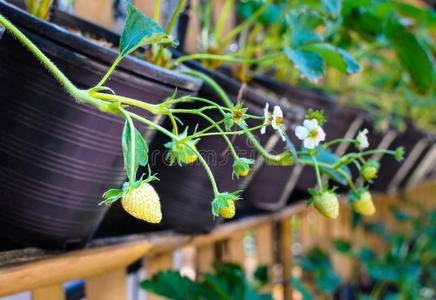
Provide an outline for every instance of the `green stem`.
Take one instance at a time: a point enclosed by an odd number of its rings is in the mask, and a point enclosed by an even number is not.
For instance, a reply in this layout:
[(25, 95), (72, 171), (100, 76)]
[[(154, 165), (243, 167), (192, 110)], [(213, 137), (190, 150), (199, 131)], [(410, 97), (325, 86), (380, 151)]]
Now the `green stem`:
[(267, 0), (254, 14), (232, 30), (224, 39), (220, 42), (219, 47), (220, 50), (224, 49), (241, 31), (248, 27), (258, 19), (266, 9), (272, 1), (273, 0)]
[(322, 192), (322, 187), (323, 189), (322, 182), (320, 172), (317, 160), (316, 159), (313, 154), (310, 154), (310, 158), (311, 157), (314, 164), (315, 173), (316, 173), (317, 182), (319, 189), (320, 192)]
[[(155, 5), (154, 13), (154, 17), (153, 18), (155, 22), (159, 24), (160, 14), (160, 0), (156, 0)], [(157, 43), (153, 43), (152, 46), (152, 53), (156, 53), (158, 45)]]
[(132, 118), (142, 122), (151, 127), (161, 132), (166, 135), (172, 139), (176, 141), (179, 141), (179, 138), (175, 135), (166, 129), (157, 124), (142, 117), (134, 113), (130, 112), (128, 112), (129, 114)]
[(266, 123), (266, 124), (259, 125), (257, 126), (242, 130), (238, 131), (225, 132), (219, 133), (221, 132), (212, 132), (206, 133), (199, 135), (196, 136), (199, 137), (209, 136), (218, 135), (238, 135), (248, 133), (248, 132), (260, 129), (263, 127), (270, 125), (270, 123)]
[(176, 65), (184, 61), (196, 59), (201, 59), (216, 60), (248, 64), (253, 64), (265, 61), (274, 59), (283, 55), (283, 52), (279, 52), (259, 58), (253, 59), (248, 59), (236, 58), (232, 56), (228, 55), (220, 55), (201, 53), (194, 54), (190, 55), (186, 55), (178, 58), (174, 60), (169, 64), (167, 68), (170, 69)]
[(122, 96), (110, 94), (96, 92), (91, 94), (93, 96), (97, 98), (98, 99), (109, 101), (118, 102), (135, 106), (146, 110), (151, 112), (155, 114), (157, 114), (159, 110), (158, 106), (134, 99)]
[(78, 89), (57, 67), (41, 50), (16, 27), (0, 14), (0, 23), (6, 28), (22, 42), (45, 66), (54, 76), (66, 89), (75, 99), (89, 103), (94, 105), (101, 110), (105, 112), (109, 111), (110, 109), (107, 103), (98, 99), (95, 99), (89, 95), (87, 91)]
[(37, 8), (38, 0), (26, 0), (26, 8), (29, 13), (33, 15), (35, 15), (37, 10)]
[(219, 193), (215, 179), (211, 170), (207, 163), (195, 147), (194, 148), (191, 144), (187, 143), (186, 145), (191, 148), (191, 149), (197, 156), (200, 161), (203, 165), (210, 179), (213, 189), (215, 195), (218, 195)]
[(221, 13), (218, 21), (216, 26), (213, 44), (218, 44), (223, 28), (229, 14), (234, 3), (234, 0), (226, 0), (226, 2)]
[(312, 155), (316, 156), (318, 154), (323, 150), (336, 143), (342, 142), (346, 142), (353, 143), (356, 141), (353, 139), (339, 138), (341, 139), (336, 139), (328, 142), (324, 144), (313, 152)]
[(178, 135), (178, 127), (175, 119), (173, 115), (171, 114), (168, 115), (172, 124), (174, 131), (174, 133), (177, 137)]
[(123, 57), (119, 55), (114, 62), (110, 68), (104, 76), (97, 85), (97, 87), (99, 87), (103, 85), (113, 71), (116, 67)]
[[(169, 35), (170, 35), (173, 28), (178, 17), (180, 13), (180, 11), (183, 6), (185, 2), (185, 0), (179, 0), (178, 4), (174, 12), (173, 13), (167, 28), (166, 30), (166, 34)], [(160, 59), (163, 54), (164, 48), (165, 47), (160, 46), (159, 49), (159, 51), (157, 55), (153, 60), (153, 63), (156, 64)]]
[(127, 111), (122, 108), (119, 109), (126, 119), (129, 125), (130, 131), (130, 137), (131, 141), (130, 145), (131, 151), (131, 159), (130, 168), (129, 173), (130, 171), (129, 181), (129, 185), (132, 186), (135, 182), (136, 178), (135, 177), (135, 162), (134, 164), (135, 158), (135, 147), (136, 144), (135, 139), (135, 128), (131, 117)]
[(41, 0), (38, 7), (36, 11), (36, 16), (42, 19), (47, 20), (49, 16), (49, 10), (52, 4), (53, 0)]
[[(295, 162), (291, 159), (289, 159), (289, 151), (285, 151), (284, 153), (277, 155), (273, 155), (268, 152), (258, 141), (254, 135), (250, 132), (245, 132), (246, 136), (251, 143), (265, 160), (268, 163), (272, 165), (280, 165), (284, 166), (293, 164)], [(234, 105), (224, 90), (211, 78), (203, 73), (190, 70), (192, 71), (178, 71), (182, 74), (188, 75), (202, 79), (205, 83), (212, 87), (225, 104), (225, 105), (231, 109), (233, 109)]]

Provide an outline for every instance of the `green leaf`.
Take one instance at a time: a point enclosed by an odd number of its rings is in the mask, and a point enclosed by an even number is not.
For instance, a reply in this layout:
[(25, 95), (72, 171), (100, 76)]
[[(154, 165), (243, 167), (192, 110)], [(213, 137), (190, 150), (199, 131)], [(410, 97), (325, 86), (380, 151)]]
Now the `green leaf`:
[(162, 44), (176, 46), (180, 43), (172, 36), (166, 34), (165, 30), (158, 25), (155, 21), (143, 14), (130, 3), (129, 2), (126, 23), (120, 39), (120, 56), (122, 57), (134, 51), (139, 47), (149, 44)]
[(171, 299), (179, 300), (188, 299), (198, 299), (200, 295), (199, 293), (201, 288), (199, 284), (190, 280), (190, 279), (186, 277), (182, 277), (179, 272), (175, 271), (166, 271), (154, 275), (151, 279), (143, 281), (140, 284), (141, 288), (145, 289), (154, 293), (161, 296)]
[(313, 300), (314, 298), (314, 296), (312, 294), (304, 285), (299, 279), (293, 276), (292, 275), (291, 280), (292, 287), (299, 291), (302, 295), (304, 300)]
[[(139, 166), (139, 165), (144, 166), (148, 163), (148, 147), (143, 138), (141, 134), (135, 129), (135, 157), (133, 162), (135, 170), (134, 176), (136, 177), (136, 172)], [(128, 176), (130, 176), (130, 167), (132, 163), (131, 154), (131, 140), (130, 127), (128, 122), (126, 120), (125, 124), (122, 137), (122, 146), (125, 162), (125, 167), (127, 171)]]
[(327, 65), (335, 68), (344, 73), (352, 74), (357, 72), (360, 70), (360, 66), (354, 58), (348, 53), (344, 50), (327, 43), (317, 43), (315, 44), (311, 44), (303, 47), (301, 50), (315, 52), (321, 55)]
[(268, 266), (262, 265), (257, 267), (254, 274), (254, 278), (259, 282), (261, 286), (265, 285), (269, 282), (270, 282), (269, 274), (268, 270), (269, 270)]
[(334, 244), (335, 249), (339, 252), (343, 254), (350, 254), (352, 249), (351, 245), (348, 241), (340, 239), (338, 239), (333, 242)]
[(296, 13), (290, 13), (287, 17), (288, 22), (291, 24), (292, 31), (290, 37), (290, 45), (293, 49), (297, 49), (300, 47), (309, 43), (320, 42), (322, 39), (321, 35), (314, 33), (314, 30), (320, 25), (324, 23), (322, 19), (318, 13), (314, 11), (307, 12), (303, 12)]
[[(261, 1), (254, 1), (252, 0), (250, 1), (239, 2), (236, 8), (237, 13), (241, 18), (245, 20), (250, 18), (258, 10), (265, 4)], [(257, 18), (256, 23), (267, 24), (271, 24), (277, 21), (280, 16), (281, 12), (281, 8), (273, 4), (269, 4), (268, 6), (258, 19)]]
[(288, 47), (285, 47), (285, 52), (287, 56), (292, 62), (307, 79), (311, 81), (315, 80), (321, 77), (323, 73), (325, 65), (324, 61), (321, 55), (317, 53), (313, 52), (303, 51), (294, 50)]
[(322, 2), (327, 11), (334, 17), (338, 17), (340, 12), (341, 12), (342, 0), (322, 0)]
[(315, 273), (315, 282), (318, 287), (322, 290), (329, 293), (330, 294), (334, 294), (335, 292), (341, 284), (342, 282), (339, 276), (330, 268), (331, 269), (327, 268)]
[(418, 92), (425, 93), (433, 86), (434, 63), (432, 58), (425, 46), (419, 41), (415, 35), (407, 30), (399, 21), (395, 15), (390, 15), (387, 21), (386, 28), (386, 36), (403, 66), (410, 75), (414, 86)]

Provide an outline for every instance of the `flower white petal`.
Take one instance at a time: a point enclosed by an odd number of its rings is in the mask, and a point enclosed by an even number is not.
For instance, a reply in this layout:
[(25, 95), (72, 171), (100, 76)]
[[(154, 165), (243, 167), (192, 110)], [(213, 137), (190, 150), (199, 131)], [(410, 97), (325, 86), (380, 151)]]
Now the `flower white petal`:
[(366, 128), (364, 129), (358, 133), (357, 138), (356, 136), (357, 144), (359, 149), (364, 149), (369, 147), (369, 142), (367, 136), (368, 131)]
[(305, 139), (304, 139), (303, 143), (305, 148), (310, 149), (314, 149), (316, 145), (315, 140), (312, 138), (307, 138)]
[(303, 140), (308, 136), (309, 132), (307, 128), (302, 126), (297, 126), (295, 130), (295, 135), (301, 140)]
[(317, 138), (318, 143), (324, 141), (326, 137), (326, 135), (323, 129), (321, 128), (323, 127), (318, 126), (318, 128), (316, 129), (318, 133)]
[(316, 129), (318, 126), (319, 128), (317, 119), (313, 119), (309, 120), (304, 120), (303, 122), (303, 126), (310, 130), (315, 129)]
[(284, 131), (280, 129), (278, 129), (278, 131), (283, 141), (286, 141), (286, 137)]
[(267, 122), (269, 110), (269, 104), (268, 101), (265, 105), (264, 112), (265, 122)]
[(273, 110), (273, 119), (282, 118), (283, 118), (283, 112), (280, 107), (276, 105)]
[(266, 127), (262, 127), (260, 130), (260, 132), (261, 134), (265, 134), (266, 130)]

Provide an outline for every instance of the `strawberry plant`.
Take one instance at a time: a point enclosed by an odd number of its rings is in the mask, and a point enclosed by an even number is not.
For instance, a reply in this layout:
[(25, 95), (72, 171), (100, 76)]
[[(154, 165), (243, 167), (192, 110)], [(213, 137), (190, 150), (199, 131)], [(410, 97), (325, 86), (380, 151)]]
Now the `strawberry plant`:
[[(315, 206), (321, 213), (330, 218), (338, 217), (339, 206), (334, 190), (329, 181), (322, 182), (321, 173), (334, 181), (350, 188), (350, 203), (357, 202), (352, 206), (364, 215), (374, 211), (362, 207), (362, 200), (368, 208), (369, 199), (367, 190), (373, 171), (361, 168), (368, 164), (367, 157), (376, 153), (391, 154), (401, 161), (403, 152), (401, 147), (394, 151), (381, 149), (373, 150), (365, 150), (369, 145), (366, 135), (367, 131), (362, 131), (353, 139), (337, 139), (326, 142), (326, 135), (322, 128), (325, 121), (322, 112), (309, 110), (302, 125), (296, 127), (295, 134), (302, 141), (303, 147), (298, 151), (287, 134), (283, 112), (279, 106), (272, 107), (272, 114), (267, 103), (263, 116), (251, 115), (241, 103), (234, 105), (223, 90), (211, 79), (203, 74), (193, 71), (180, 71), (183, 73), (201, 78), (215, 90), (225, 105), (220, 105), (213, 101), (204, 98), (189, 96), (177, 97), (176, 90), (171, 98), (165, 99), (160, 104), (151, 104), (118, 94), (105, 85), (110, 76), (122, 59), (140, 47), (150, 45), (162, 48), (178, 45), (178, 41), (154, 21), (145, 16), (129, 3), (126, 22), (120, 41), (120, 53), (107, 72), (95, 86), (87, 89), (78, 88), (64, 74), (40, 49), (7, 19), (0, 15), (0, 24), (25, 45), (44, 65), (72, 96), (81, 104), (93, 105), (102, 112), (115, 114), (125, 119), (125, 123), (121, 141), (128, 181), (120, 188), (111, 189), (104, 194), (105, 199), (101, 204), (110, 204), (120, 199), (125, 210), (135, 217), (153, 223), (160, 222), (161, 216), (159, 197), (149, 182), (158, 178), (148, 169), (148, 177), (138, 176), (138, 168), (148, 166), (148, 146), (140, 132), (135, 127), (135, 122), (140, 122), (164, 134), (169, 140), (165, 145), (168, 150), (167, 157), (171, 164), (186, 165), (197, 161), (202, 164), (210, 180), (214, 196), (211, 205), (213, 215), (231, 219), (235, 213), (234, 201), (239, 200), (241, 191), (220, 191), (209, 164), (196, 147), (199, 140), (212, 136), (221, 136), (230, 150), (234, 161), (233, 170), (229, 170), (229, 176), (233, 173), (236, 177), (249, 175), (252, 160), (239, 156), (229, 137), (236, 135), (245, 135), (250, 142), (259, 152), (267, 163), (272, 165), (287, 166), (300, 164), (313, 167), (317, 180), (317, 189), (308, 189), (313, 198), (307, 203), (315, 202)], [(269, 126), (276, 130), (287, 149), (279, 154), (269, 153), (251, 133), (256, 130), (263, 132)], [(168, 129), (132, 111), (132, 108), (141, 109), (155, 115), (162, 115), (168, 117), (172, 127)], [(178, 116), (185, 114), (195, 115), (207, 121), (210, 126), (189, 128), (183, 124)], [(357, 151), (336, 157), (328, 148), (333, 145), (344, 142), (356, 145)], [(299, 46), (307, 45), (308, 35), (293, 31), (293, 38)], [(365, 175), (354, 183), (348, 166), (354, 166)], [(199, 108), (185, 108), (175, 105), (198, 101), (204, 105)], [(215, 120), (208, 116), (208, 111), (217, 111), (221, 119)], [(248, 127), (246, 120), (250, 119), (259, 122), (256, 126)], [(306, 57), (302, 48), (294, 48), (298, 56)], [(302, 32), (306, 30), (303, 25)]]

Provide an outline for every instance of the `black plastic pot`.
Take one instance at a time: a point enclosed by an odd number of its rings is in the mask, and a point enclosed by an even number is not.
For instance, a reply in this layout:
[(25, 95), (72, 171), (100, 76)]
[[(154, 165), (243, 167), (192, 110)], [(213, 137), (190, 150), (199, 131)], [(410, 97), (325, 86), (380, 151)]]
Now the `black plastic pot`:
[[(119, 186), (125, 179), (120, 139), (124, 121), (115, 115), (105, 114), (88, 105), (78, 104), (28, 50), (6, 31), (0, 41), (0, 101), (2, 108), (0, 115), (0, 149), (2, 160), (0, 167), (0, 238), (7, 239), (16, 246), (65, 247), (80, 247), (90, 238), (106, 211), (106, 207), (98, 205), (106, 189)], [(63, 29), (55, 24), (77, 29), (96, 38), (101, 38), (116, 44), (119, 39), (115, 34), (75, 17), (55, 10), (50, 23), (38, 19), (8, 3), (0, 2), (0, 13), (17, 26), (79, 87), (88, 88), (96, 84), (115, 58), (117, 52)], [(158, 103), (173, 93), (177, 87), (180, 94), (195, 94), (202, 82), (185, 76), (181, 76), (128, 56), (113, 74), (107, 85), (123, 95), (145, 100), (150, 103)], [(138, 128), (142, 130), (150, 142), (152, 134), (138, 124)], [(144, 116), (153, 119), (152, 115)]]

